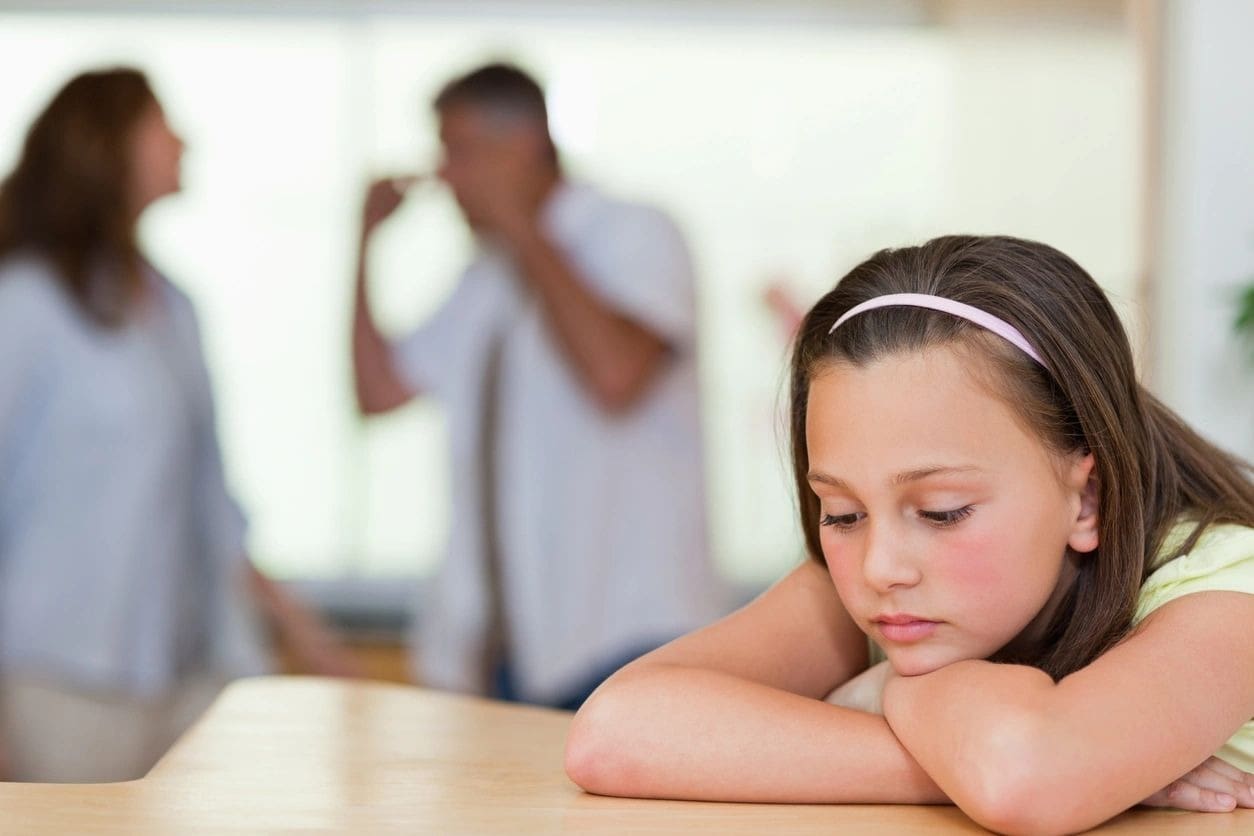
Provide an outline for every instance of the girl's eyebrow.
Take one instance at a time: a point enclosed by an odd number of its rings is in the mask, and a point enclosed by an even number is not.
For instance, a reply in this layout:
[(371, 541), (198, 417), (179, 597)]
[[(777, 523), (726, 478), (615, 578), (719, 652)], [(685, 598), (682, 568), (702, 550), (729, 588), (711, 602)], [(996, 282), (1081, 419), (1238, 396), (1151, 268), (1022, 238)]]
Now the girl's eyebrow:
[(920, 480), (937, 475), (949, 475), (966, 473), (981, 472), (981, 468), (972, 465), (954, 466), (943, 466), (939, 465), (925, 467), (902, 472), (895, 475), (892, 480), (893, 485), (900, 485)]
[[(983, 472), (981, 468), (973, 465), (952, 466), (935, 465), (904, 471), (893, 476), (890, 483), (898, 486), (938, 475), (948, 475)], [(810, 471), (807, 475), (808, 481), (826, 484), (840, 489), (849, 490), (850, 486), (844, 481), (834, 476), (818, 471)]]
[(833, 476), (817, 471), (810, 471), (807, 475), (808, 482), (816, 482), (829, 485), (838, 488), (848, 490), (849, 487), (847, 483)]

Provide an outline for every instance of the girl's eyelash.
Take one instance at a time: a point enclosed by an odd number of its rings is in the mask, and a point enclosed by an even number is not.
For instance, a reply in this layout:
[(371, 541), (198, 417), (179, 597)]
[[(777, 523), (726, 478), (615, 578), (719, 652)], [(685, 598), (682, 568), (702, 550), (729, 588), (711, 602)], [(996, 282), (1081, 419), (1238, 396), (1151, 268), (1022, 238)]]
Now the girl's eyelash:
[[(970, 516), (975, 508), (972, 504), (961, 508), (942, 511), (929, 511), (923, 510), (917, 511), (918, 515), (937, 527), (943, 528), (955, 525)], [(825, 514), (820, 517), (820, 525), (832, 527), (839, 530), (850, 530), (866, 515), (860, 512), (854, 513), (837, 515)]]
[(943, 511), (918, 511), (919, 515), (939, 527), (946, 527), (951, 526), (970, 516), (974, 509), (973, 504), (956, 509)]
[(820, 520), (820, 525), (825, 526), (830, 526), (839, 529), (848, 529), (853, 527), (863, 515), (858, 513), (851, 513), (838, 515), (824, 514)]

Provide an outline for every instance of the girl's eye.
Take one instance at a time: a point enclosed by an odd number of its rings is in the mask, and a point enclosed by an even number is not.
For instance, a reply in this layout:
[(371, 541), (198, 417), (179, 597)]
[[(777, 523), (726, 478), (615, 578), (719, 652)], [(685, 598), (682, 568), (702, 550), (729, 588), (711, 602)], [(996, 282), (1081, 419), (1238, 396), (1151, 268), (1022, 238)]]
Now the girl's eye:
[(919, 515), (938, 527), (947, 527), (955, 524), (970, 516), (974, 509), (971, 504), (958, 509), (942, 511), (929, 511), (919, 510)]
[(860, 521), (865, 515), (861, 513), (850, 513), (848, 514), (835, 515), (827, 514), (823, 515), (820, 520), (820, 524), (824, 526), (830, 526), (839, 529), (850, 529)]

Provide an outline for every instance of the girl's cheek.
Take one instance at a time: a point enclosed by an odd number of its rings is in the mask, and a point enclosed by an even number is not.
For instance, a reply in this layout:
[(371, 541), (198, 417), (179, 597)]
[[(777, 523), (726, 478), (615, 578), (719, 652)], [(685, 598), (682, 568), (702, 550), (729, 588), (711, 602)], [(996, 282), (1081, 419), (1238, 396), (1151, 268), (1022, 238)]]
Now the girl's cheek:
[(1013, 576), (1014, 559), (1004, 541), (987, 532), (971, 530), (961, 532), (955, 531), (945, 538), (939, 556), (940, 560), (934, 566), (944, 566), (951, 582), (972, 593), (1004, 591), (1007, 578)]
[(858, 567), (849, 548), (834, 543), (835, 538), (827, 537), (822, 542), (828, 572), (840, 598), (845, 601), (847, 591), (850, 590), (858, 572)]

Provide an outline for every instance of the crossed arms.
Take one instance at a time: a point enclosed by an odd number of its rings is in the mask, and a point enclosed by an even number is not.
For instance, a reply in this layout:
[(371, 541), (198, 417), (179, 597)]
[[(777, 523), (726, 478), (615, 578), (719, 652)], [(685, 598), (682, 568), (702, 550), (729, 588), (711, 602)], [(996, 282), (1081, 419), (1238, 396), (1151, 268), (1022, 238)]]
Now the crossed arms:
[[(918, 677), (888, 677), (883, 689), (883, 716), (823, 702), (824, 696), (862, 671), (867, 665), (866, 640), (841, 607), (830, 580), (820, 566), (807, 562), (746, 607), (721, 621), (643, 657), (608, 680), (576, 716), (568, 742), (566, 769), (575, 782), (593, 793), (644, 797), (769, 802), (955, 803), (980, 824), (1005, 832), (1067, 832), (1091, 827), (1159, 792), (1202, 763), (1254, 713), (1254, 659), (1247, 642), (1254, 624), (1254, 596), (1217, 592), (1189, 595), (1159, 608), (1132, 636), (1089, 666), (1056, 684), (1037, 669), (971, 660)], [(1248, 776), (1239, 776), (1245, 787), (1238, 803), (1254, 807)], [(1203, 810), (1206, 798), (1199, 798), (1181, 805)]]

